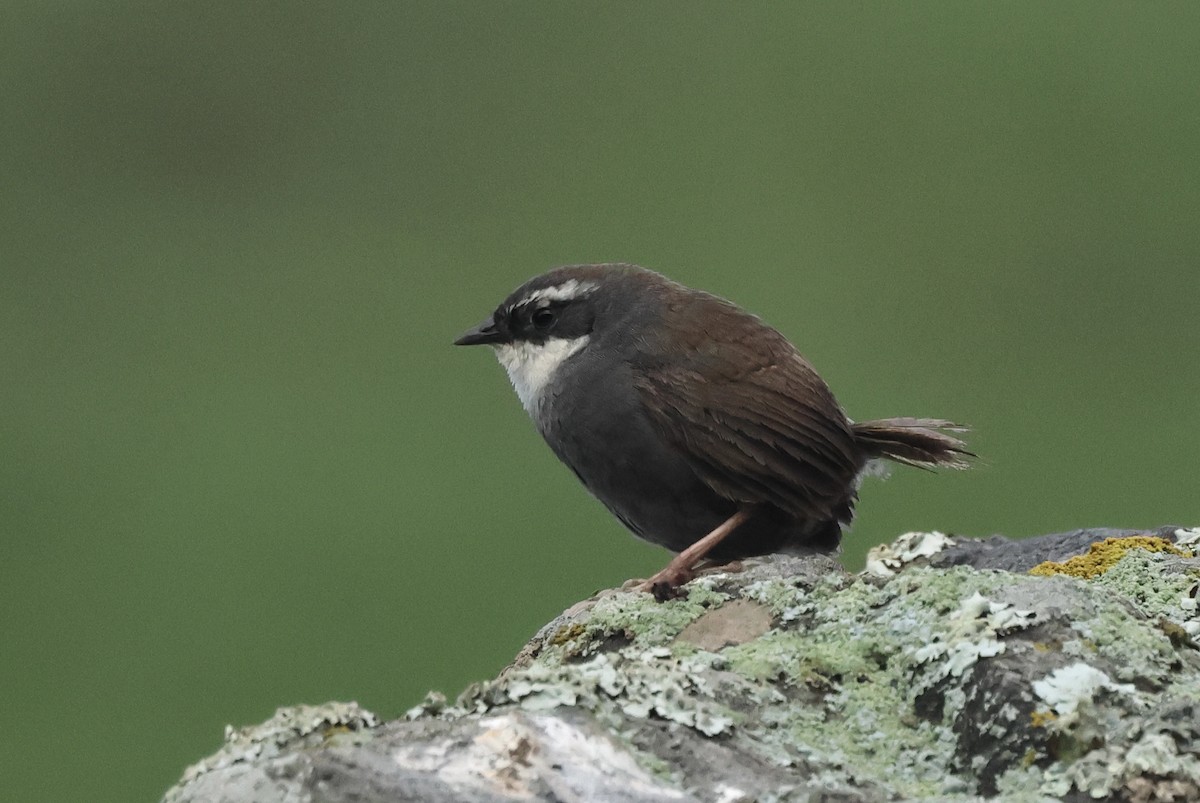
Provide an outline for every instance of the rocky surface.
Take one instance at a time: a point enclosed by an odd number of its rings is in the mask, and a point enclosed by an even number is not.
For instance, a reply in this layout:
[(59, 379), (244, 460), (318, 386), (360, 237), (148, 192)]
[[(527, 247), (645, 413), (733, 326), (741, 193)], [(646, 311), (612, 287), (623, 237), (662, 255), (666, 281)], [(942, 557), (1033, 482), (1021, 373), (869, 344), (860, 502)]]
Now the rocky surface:
[(736, 801), (1037, 800), (1200, 801), (1200, 645), (1200, 531), (1170, 527), (1151, 531), (1085, 530), (1019, 541), (954, 539), (937, 533), (909, 534), (873, 551), (866, 572), (851, 576), (828, 558), (778, 558), (690, 582), (685, 597), (660, 604), (647, 594), (612, 590), (578, 604), (544, 627), (499, 677), (467, 688), (453, 704), (433, 693), (402, 720), (384, 723), (351, 703), (282, 709), (264, 725), (229, 731), (223, 749), (188, 770), (163, 803), (191, 801)]

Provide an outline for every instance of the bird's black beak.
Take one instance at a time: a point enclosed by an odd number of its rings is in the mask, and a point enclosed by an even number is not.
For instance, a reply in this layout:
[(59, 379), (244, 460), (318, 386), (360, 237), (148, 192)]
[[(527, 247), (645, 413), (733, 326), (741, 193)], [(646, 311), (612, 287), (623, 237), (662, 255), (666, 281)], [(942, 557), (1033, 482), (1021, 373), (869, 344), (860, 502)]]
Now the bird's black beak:
[(501, 343), (506, 342), (508, 338), (506, 334), (496, 327), (494, 319), (489, 318), (463, 334), (454, 341), (454, 345), (460, 346)]

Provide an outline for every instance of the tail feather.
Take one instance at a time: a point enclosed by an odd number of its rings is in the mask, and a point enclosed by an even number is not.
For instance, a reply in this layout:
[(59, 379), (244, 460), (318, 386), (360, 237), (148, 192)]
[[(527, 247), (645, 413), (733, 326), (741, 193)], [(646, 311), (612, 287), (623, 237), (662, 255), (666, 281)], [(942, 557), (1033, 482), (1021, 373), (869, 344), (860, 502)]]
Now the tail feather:
[(871, 457), (882, 457), (904, 464), (925, 468), (944, 468), (964, 469), (969, 467), (968, 458), (976, 456), (967, 449), (964, 441), (945, 432), (966, 432), (969, 428), (944, 420), (901, 417), (853, 423), (852, 428), (858, 443)]

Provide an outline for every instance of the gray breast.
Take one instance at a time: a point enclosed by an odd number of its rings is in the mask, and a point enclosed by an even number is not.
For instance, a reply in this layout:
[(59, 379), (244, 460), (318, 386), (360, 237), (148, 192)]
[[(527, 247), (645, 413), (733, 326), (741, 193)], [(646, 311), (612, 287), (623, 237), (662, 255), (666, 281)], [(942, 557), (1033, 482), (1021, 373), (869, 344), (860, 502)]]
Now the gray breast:
[(540, 432), (558, 457), (574, 471), (586, 488), (636, 535), (676, 551), (682, 550), (732, 514), (734, 504), (717, 496), (690, 468), (684, 456), (666, 442), (652, 426), (635, 391), (629, 366), (621, 361), (601, 361), (585, 351), (563, 364), (553, 381), (547, 385), (535, 420)]

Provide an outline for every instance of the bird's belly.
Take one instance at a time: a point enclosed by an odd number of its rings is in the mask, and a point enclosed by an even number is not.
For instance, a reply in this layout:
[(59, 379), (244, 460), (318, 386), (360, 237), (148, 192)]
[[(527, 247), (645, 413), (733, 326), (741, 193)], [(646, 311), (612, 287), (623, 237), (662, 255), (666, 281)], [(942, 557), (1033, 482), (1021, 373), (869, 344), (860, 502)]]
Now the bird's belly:
[[(682, 454), (663, 440), (636, 411), (617, 417), (609, 413), (602, 416), (558, 415), (550, 419), (556, 428), (552, 433), (542, 432), (557, 455), (574, 471), (586, 488), (610, 510), (623, 524), (641, 538), (678, 553), (721, 524), (738, 510), (738, 503), (718, 495), (695, 474)], [(805, 524), (775, 512), (753, 517), (712, 554), (714, 558), (731, 559), (775, 552), (803, 535)]]
[(668, 458), (658, 451), (633, 447), (624, 450), (607, 465), (598, 465), (586, 457), (570, 464), (588, 489), (618, 518), (638, 536), (674, 551), (680, 551), (700, 538), (735, 512), (735, 504), (716, 495), (681, 460)]

